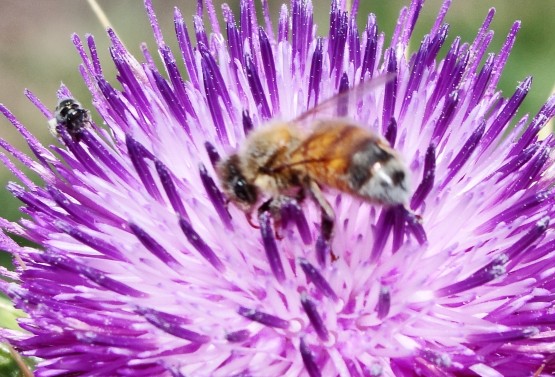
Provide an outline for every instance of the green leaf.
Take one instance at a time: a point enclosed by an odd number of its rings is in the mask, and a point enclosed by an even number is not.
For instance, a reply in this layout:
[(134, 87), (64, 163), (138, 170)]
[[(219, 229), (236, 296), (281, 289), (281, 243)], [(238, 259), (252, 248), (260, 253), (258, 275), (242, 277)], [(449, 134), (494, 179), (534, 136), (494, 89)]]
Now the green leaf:
[(12, 304), (6, 297), (0, 296), (0, 327), (3, 328), (16, 330), (20, 330), (16, 320), (19, 318), (26, 316), (24, 312), (18, 309), (15, 309)]
[(4, 344), (0, 344), (0, 376), (11, 377), (22, 377), (23, 375), (20, 370), (19, 366), (12, 356), (8, 347)]

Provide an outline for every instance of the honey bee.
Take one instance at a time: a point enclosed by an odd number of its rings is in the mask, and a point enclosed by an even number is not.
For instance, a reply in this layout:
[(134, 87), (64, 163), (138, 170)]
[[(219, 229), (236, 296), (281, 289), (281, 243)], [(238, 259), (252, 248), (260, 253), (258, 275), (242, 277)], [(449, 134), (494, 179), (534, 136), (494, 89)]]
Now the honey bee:
[[(386, 205), (404, 205), (409, 197), (408, 172), (400, 157), (387, 141), (349, 118), (328, 117), (312, 121), (306, 132), (300, 123), (310, 116), (317, 115), (321, 109), (337, 102), (345, 94), (341, 94), (326, 100), (316, 107), (292, 121), (270, 123), (250, 133), (237, 152), (218, 163), (216, 168), (224, 193), (230, 201), (249, 214), (256, 208), (267, 210), (272, 206), (267, 205), (281, 197), (303, 198), (308, 193), (322, 209), (322, 236), (329, 241), (333, 234), (334, 212), (319, 187), (331, 188), (350, 194), (365, 201)], [(259, 204), (261, 194), (270, 197), (269, 201), (260, 206)]]
[(49, 121), (50, 131), (54, 136), (59, 137), (59, 133), (57, 130), (58, 125), (63, 126), (74, 141), (79, 142), (83, 131), (90, 123), (90, 114), (88, 110), (84, 109), (78, 101), (72, 98), (67, 98), (59, 101), (59, 102), (55, 110), (55, 117)]

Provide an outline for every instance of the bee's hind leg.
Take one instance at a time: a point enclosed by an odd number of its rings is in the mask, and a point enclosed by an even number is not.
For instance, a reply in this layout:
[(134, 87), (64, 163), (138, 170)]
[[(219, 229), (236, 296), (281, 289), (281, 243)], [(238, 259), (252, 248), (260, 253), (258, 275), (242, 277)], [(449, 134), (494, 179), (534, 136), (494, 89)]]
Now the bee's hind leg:
[(331, 244), (333, 236), (335, 221), (335, 214), (331, 206), (324, 196), (319, 186), (313, 180), (308, 184), (308, 189), (316, 203), (318, 204), (321, 210), (321, 235), (317, 242), (317, 246), (316, 246), (318, 257), (320, 264), (324, 265), (327, 258), (326, 254), (330, 255), (332, 262), (339, 258), (332, 252)]

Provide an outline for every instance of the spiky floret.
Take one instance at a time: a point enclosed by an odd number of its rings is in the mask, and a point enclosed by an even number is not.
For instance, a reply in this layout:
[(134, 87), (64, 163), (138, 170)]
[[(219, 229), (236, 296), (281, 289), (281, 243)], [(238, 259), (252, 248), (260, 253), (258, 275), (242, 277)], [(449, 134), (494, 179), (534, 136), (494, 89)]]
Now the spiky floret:
[[(446, 0), (436, 22), (415, 53), (406, 58), (409, 40), (424, 1), (415, 0), (402, 11), (390, 45), (386, 46), (373, 14), (360, 34), (352, 14), (332, 2), (328, 37), (316, 37), (310, 1), (298, 0), (282, 7), (276, 30), (272, 29), (267, 2), (263, 2), (264, 25), (258, 25), (253, 0), (242, 0), (239, 24), (228, 7), (224, 5), (225, 35), (221, 35), (212, 3), (205, 2), (213, 34), (204, 31), (201, 6), (193, 19), (194, 44), (179, 9), (175, 11), (175, 29), (188, 79), (184, 79), (176, 58), (164, 42), (149, 0), (145, 2), (166, 74), (159, 73), (146, 46), (142, 63), (133, 58), (111, 30), (111, 54), (118, 71), (119, 90), (104, 79), (92, 36), (72, 39), (83, 60), (80, 69), (107, 130), (92, 123), (75, 141), (62, 126), (58, 130), (63, 146), (44, 147), (3, 105), (0, 110), (21, 133), (36, 157), (32, 159), (2, 141), (3, 149), (42, 177), (43, 184), (36, 185), (2, 153), (0, 159), (21, 183), (8, 185), (11, 193), (25, 204), (21, 211), (31, 217), (16, 223), (0, 220), (4, 230), (36, 242), (40, 248), (20, 247), (0, 232), (0, 246), (22, 260), (16, 274), (4, 272), (14, 283), (2, 282), (0, 286), (29, 316), (19, 322), (26, 333), (2, 332), (22, 353), (42, 358), (36, 376), (76, 375), (193, 376), (410, 376), (517, 376), (530, 375), (542, 365), (544, 374), (552, 372), (555, 289), (553, 211), (553, 136), (539, 141), (537, 133), (555, 113), (555, 98), (551, 98), (530, 122), (525, 115), (510, 132), (509, 125), (532, 83), (527, 77), (508, 99), (495, 89), (520, 25), (516, 22), (499, 54), (485, 56), (491, 39), (492, 9), (472, 43), (455, 39), (444, 60), (436, 62), (449, 28), (442, 22), (450, 2)], [(387, 138), (408, 164), (414, 188), (409, 207), (381, 208), (338, 193), (327, 193), (336, 215), (337, 228), (332, 248), (339, 258), (332, 263), (319, 237), (319, 212), (312, 203), (285, 202), (282, 213), (283, 239), (275, 240), (270, 214), (259, 216), (260, 233), (254, 231), (238, 208), (228, 208), (215, 180), (214, 163), (239, 145), (247, 133), (275, 116), (289, 120), (332, 94), (385, 72), (396, 73), (395, 79), (361, 98), (349, 116)], [(54, 115), (28, 91), (27, 96), (49, 120)], [(71, 98), (68, 88), (61, 87), (59, 98)]]

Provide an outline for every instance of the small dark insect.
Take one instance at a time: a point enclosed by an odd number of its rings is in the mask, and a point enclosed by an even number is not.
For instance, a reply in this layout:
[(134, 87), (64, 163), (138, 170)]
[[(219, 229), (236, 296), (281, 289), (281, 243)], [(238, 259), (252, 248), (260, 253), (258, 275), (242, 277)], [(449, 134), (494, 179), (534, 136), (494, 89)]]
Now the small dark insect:
[(78, 101), (72, 98), (68, 98), (60, 100), (55, 110), (55, 117), (49, 123), (51, 132), (54, 136), (59, 137), (59, 133), (57, 129), (58, 126), (63, 126), (74, 141), (78, 142), (81, 138), (83, 130), (90, 125), (90, 114), (88, 110), (84, 109)]

